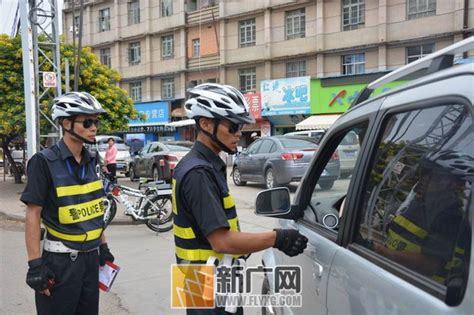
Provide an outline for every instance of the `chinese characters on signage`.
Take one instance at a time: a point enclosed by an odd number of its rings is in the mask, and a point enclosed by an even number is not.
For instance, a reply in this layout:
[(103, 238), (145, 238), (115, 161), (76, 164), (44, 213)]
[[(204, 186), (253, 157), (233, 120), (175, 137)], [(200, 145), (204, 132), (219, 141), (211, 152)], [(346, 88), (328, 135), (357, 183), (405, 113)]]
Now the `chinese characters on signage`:
[(249, 111), (252, 116), (256, 119), (262, 118), (261, 117), (261, 97), (260, 93), (245, 93), (244, 96), (249, 106)]
[(129, 120), (129, 126), (150, 125), (167, 123), (169, 118), (169, 113), (168, 102), (150, 102), (148, 103), (139, 103), (135, 104), (135, 107), (138, 112), (146, 116), (146, 121), (134, 120)]
[(279, 115), (283, 115), (306, 114), (310, 113), (310, 76), (304, 77), (289, 78), (274, 80), (265, 80), (261, 82), (261, 94), (262, 98), (261, 105), (261, 116)]

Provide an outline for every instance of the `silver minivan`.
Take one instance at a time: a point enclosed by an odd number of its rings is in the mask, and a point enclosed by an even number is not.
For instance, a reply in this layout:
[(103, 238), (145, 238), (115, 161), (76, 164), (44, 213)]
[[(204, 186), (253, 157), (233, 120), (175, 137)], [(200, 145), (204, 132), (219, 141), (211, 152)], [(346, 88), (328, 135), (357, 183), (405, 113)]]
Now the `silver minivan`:
[[(287, 188), (277, 188), (260, 192), (256, 201), (256, 214), (277, 218), (279, 227), (297, 229), (310, 240), (304, 254), (291, 258), (276, 250), (267, 250), (263, 256), (263, 264), (267, 267), (296, 264), (302, 268), (302, 306), (291, 308), (266, 307), (262, 310), (264, 314), (472, 314), (474, 309), (474, 264), (471, 258), (474, 208), (474, 63), (453, 66), (454, 56), (474, 49), (474, 37), (470, 37), (401, 68), (369, 84), (347, 112), (338, 119), (325, 134), (289, 208), (290, 195)], [(340, 143), (349, 134), (356, 135), (360, 146), (353, 174), (350, 178), (340, 178), (329, 192), (317, 187), (323, 170)], [(429, 74), (373, 98), (369, 98), (372, 91), (380, 86), (426, 68)], [(272, 295), (275, 291), (274, 277), (266, 273), (261, 293)]]

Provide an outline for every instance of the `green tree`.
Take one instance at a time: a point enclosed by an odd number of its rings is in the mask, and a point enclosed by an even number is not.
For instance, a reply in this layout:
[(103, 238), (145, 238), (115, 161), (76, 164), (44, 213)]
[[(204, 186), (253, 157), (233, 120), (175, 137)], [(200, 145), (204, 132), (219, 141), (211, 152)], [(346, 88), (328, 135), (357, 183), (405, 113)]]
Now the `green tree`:
[[(22, 138), (26, 129), (24, 96), (21, 37), (12, 38), (5, 35), (0, 35), (0, 143), (10, 163), (14, 165), (9, 148), (11, 141), (18, 137)], [(126, 91), (116, 84), (121, 80), (120, 74), (115, 70), (101, 64), (89, 47), (82, 49), (80, 63), (79, 90), (88, 92), (95, 96), (107, 111), (107, 115), (103, 119), (100, 131), (105, 133), (120, 130), (125, 130), (129, 119), (144, 118), (134, 109), (133, 102)], [(70, 73), (73, 73), (74, 55), (73, 45), (61, 44), (61, 70), (63, 74), (65, 67), (64, 61), (67, 57), (70, 61)], [(40, 105), (41, 109), (46, 115), (50, 115), (51, 102), (45, 101)], [(42, 133), (48, 131), (51, 127), (44, 119), (40, 119), (40, 128)], [(15, 166), (15, 182), (21, 182), (21, 176)], [(66, 86), (62, 84), (63, 94)], [(70, 83), (73, 87), (73, 77)]]

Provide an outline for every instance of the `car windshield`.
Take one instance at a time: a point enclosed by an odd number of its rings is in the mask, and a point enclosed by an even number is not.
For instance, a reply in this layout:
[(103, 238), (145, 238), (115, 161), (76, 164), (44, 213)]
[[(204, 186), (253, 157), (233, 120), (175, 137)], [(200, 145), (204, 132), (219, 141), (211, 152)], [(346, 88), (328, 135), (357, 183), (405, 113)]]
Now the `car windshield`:
[(169, 144), (167, 145), (166, 145), (170, 151), (177, 152), (185, 152), (190, 151), (190, 148), (179, 145), (175, 145)]
[(314, 142), (309, 140), (303, 139), (298, 139), (293, 137), (291, 138), (280, 138), (280, 140), (284, 148), (290, 150), (308, 150), (317, 149), (318, 145)]
[(342, 139), (341, 144), (342, 145), (355, 145), (359, 144), (359, 142), (357, 134), (351, 131)]

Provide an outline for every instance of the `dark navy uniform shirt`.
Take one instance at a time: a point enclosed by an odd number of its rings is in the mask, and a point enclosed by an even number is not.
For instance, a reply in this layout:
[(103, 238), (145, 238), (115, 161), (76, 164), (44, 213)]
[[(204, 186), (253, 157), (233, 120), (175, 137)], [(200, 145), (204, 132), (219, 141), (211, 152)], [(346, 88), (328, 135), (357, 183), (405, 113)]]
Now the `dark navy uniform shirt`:
[[(230, 228), (227, 219), (223, 205), (219, 187), (216, 179), (212, 173), (204, 168), (196, 168), (188, 172), (181, 184), (180, 196), (182, 203), (186, 209), (190, 209), (193, 217), (200, 230), (201, 235), (208, 236), (212, 232), (220, 228)], [(185, 158), (189, 158), (196, 157), (210, 162), (217, 172), (226, 180), (226, 166), (219, 156), (201, 142), (196, 141), (191, 151), (187, 154)]]
[[(54, 218), (58, 218), (58, 207), (56, 193), (53, 184), (52, 178), (46, 161), (44, 157), (37, 153), (28, 162), (27, 172), (28, 180), (25, 189), (21, 196), (20, 200), (26, 204), (35, 204), (43, 207), (42, 213), (42, 217), (47, 216)], [(80, 179), (80, 170), (82, 166), (95, 161), (94, 160), (86, 148), (83, 148), (81, 153), (82, 157), (79, 165), (63, 140), (58, 143), (60, 157), (64, 163), (68, 160), (72, 168), (72, 172), (71, 176), (76, 176)]]

